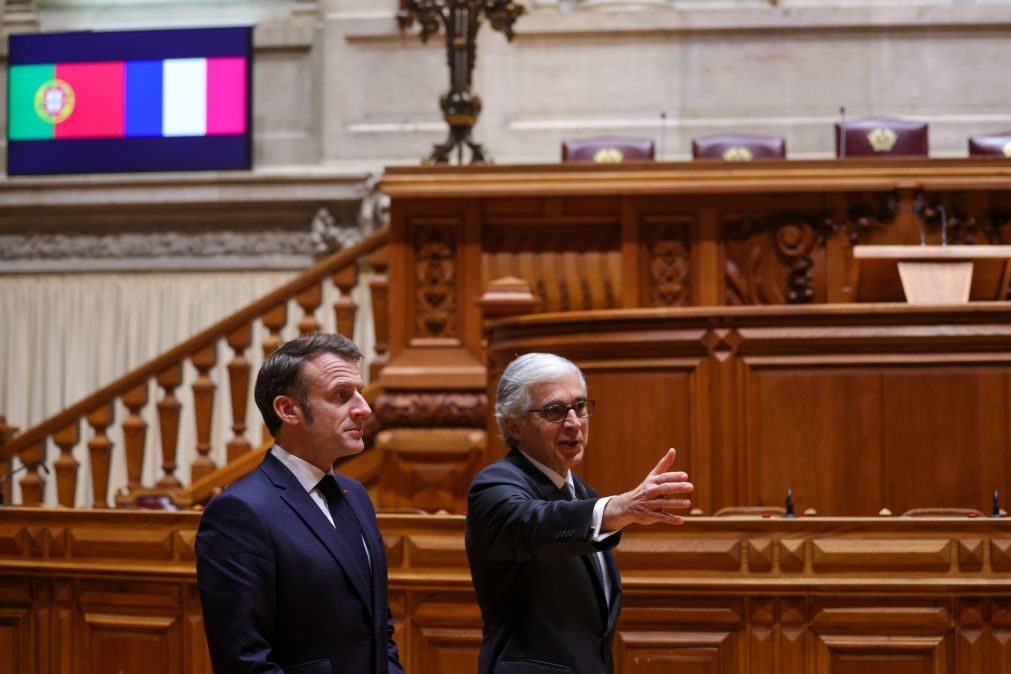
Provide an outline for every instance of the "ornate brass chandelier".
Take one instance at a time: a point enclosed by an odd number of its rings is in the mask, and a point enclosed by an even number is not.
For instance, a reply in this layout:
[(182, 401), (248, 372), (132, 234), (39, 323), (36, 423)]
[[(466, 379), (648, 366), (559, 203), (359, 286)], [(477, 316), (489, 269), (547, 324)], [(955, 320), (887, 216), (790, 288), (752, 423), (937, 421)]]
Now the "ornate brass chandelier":
[(485, 149), (471, 138), (471, 133), (481, 109), (481, 99), (471, 91), (472, 74), (476, 58), (476, 34), (483, 20), (487, 18), (493, 29), (503, 32), (510, 42), (514, 35), (512, 28), (517, 18), (524, 13), (524, 7), (509, 0), (403, 0), (397, 21), (402, 29), (409, 29), (416, 21), (420, 26), (420, 36), (423, 42), (442, 27), (445, 34), (451, 88), (440, 97), (440, 106), (449, 128), (449, 135), (446, 141), (436, 145), (424, 161), (433, 164), (449, 163), (454, 147), (457, 152), (457, 162), (463, 164), (464, 144), (470, 149), (470, 163), (483, 163), (491, 161)]

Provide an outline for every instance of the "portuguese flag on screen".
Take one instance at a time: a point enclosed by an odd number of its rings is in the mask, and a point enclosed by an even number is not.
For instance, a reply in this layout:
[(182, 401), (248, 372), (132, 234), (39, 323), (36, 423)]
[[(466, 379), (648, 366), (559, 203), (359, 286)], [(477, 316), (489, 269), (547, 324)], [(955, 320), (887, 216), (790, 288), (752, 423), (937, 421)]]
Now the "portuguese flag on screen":
[(168, 137), (245, 134), (247, 121), (246, 101), (247, 77), (246, 59), (241, 57), (205, 58), (14, 65), (10, 67), (9, 140), (53, 140), (79, 138)]

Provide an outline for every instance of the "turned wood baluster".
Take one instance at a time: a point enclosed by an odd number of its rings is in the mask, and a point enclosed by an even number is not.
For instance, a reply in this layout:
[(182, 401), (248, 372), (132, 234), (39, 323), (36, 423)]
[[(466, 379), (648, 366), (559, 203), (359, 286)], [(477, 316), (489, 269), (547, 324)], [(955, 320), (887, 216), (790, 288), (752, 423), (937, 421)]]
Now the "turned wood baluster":
[(248, 398), (251, 366), (244, 356), (246, 350), (252, 343), (252, 325), (248, 324), (231, 332), (227, 337), (227, 342), (234, 352), (234, 357), (228, 364), (230, 397), (231, 401), (233, 438), (227, 442), (227, 461), (230, 462), (245, 453), (251, 450), (251, 446), (244, 436), (246, 429), (247, 404)]
[(23, 464), (28, 464), (24, 472), (24, 476), (20, 479), (19, 484), (21, 491), (21, 503), (25, 506), (41, 506), (45, 485), (45, 481), (39, 472), (39, 464), (45, 460), (45, 439), (21, 453), (19, 457)]
[(376, 354), (369, 367), (370, 381), (377, 381), (380, 372), (388, 360), (389, 336), (389, 316), (388, 293), (389, 286), (387, 274), (388, 262), (387, 248), (383, 247), (368, 257), (368, 262), (373, 272), (373, 277), (369, 284), (370, 288), (374, 328), (374, 349)]
[(333, 274), (332, 281), (340, 292), (340, 296), (333, 305), (336, 321), (336, 331), (353, 340), (357, 308), (356, 304), (351, 297), (351, 292), (358, 282), (358, 271), (357, 264), (353, 263)]
[(128, 391), (122, 398), (124, 404), (128, 410), (129, 414), (122, 424), (126, 458), (127, 488), (129, 492), (133, 492), (141, 487), (146, 439), (147, 424), (140, 414), (141, 410), (148, 402), (148, 384), (145, 382)]
[(322, 303), (322, 284), (318, 283), (307, 288), (296, 296), (296, 301), (303, 310), (304, 314), (302, 319), (298, 322), (298, 327), (301, 335), (306, 335), (320, 330), (321, 326), (315, 317), (315, 312)]
[(79, 467), (79, 462), (72, 456), (72, 451), (79, 441), (79, 421), (76, 421), (53, 434), (54, 443), (60, 448), (60, 454), (54, 462), (54, 470), (56, 474), (57, 500), (61, 506), (74, 507), (76, 500), (76, 490)]
[(216, 469), (216, 465), (209, 457), (210, 447), (210, 438), (213, 413), (214, 393), (217, 387), (210, 376), (210, 370), (217, 363), (216, 342), (193, 354), (191, 359), (199, 374), (192, 386), (194, 401), (194, 414), (196, 430), (196, 449), (197, 455), (191, 466), (191, 481), (195, 481)]
[(269, 336), (263, 341), (263, 355), (265, 360), (279, 347), (283, 340), (280, 333), (287, 323), (287, 303), (283, 303), (270, 310), (262, 316), (262, 322), (269, 332)]
[[(263, 354), (265, 360), (279, 347), (282, 342), (280, 333), (287, 323), (287, 303), (283, 303), (264, 314), (261, 319), (264, 326), (268, 329), (270, 334), (263, 342)], [(262, 428), (261, 438), (261, 443), (266, 442), (272, 437), (264, 424)]]
[(93, 493), (92, 508), (108, 508), (108, 490), (110, 475), (111, 455), (113, 444), (106, 434), (106, 429), (112, 424), (114, 417), (114, 404), (110, 402), (87, 415), (87, 422), (93, 431), (93, 437), (88, 443), (91, 468), (91, 477)]
[(164, 397), (157, 403), (163, 460), (162, 467), (164, 474), (157, 484), (159, 488), (174, 488), (179, 487), (181, 483), (175, 476), (180, 410), (181, 405), (174, 395), (174, 390), (182, 383), (182, 364), (178, 363), (159, 373), (157, 381), (164, 391)]

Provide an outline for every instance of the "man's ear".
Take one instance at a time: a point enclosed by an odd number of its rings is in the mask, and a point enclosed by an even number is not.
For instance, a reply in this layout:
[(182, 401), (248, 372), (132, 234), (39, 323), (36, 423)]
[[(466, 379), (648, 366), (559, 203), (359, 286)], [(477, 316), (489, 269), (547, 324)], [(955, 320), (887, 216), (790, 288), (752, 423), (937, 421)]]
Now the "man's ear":
[(294, 425), (299, 425), (302, 421), (302, 411), (297, 400), (291, 396), (283, 395), (277, 395), (273, 401), (273, 408), (275, 413), (283, 424)]
[(518, 421), (511, 417), (504, 417), (503, 420), (505, 430), (508, 436), (515, 440), (519, 440), (520, 430), (520, 425)]

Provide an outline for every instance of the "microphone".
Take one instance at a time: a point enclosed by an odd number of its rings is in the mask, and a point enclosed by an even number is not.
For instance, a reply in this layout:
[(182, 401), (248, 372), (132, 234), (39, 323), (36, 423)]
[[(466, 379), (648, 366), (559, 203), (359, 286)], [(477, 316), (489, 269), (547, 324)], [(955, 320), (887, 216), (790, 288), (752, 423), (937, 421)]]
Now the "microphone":
[(846, 117), (846, 110), (845, 106), (840, 106), (839, 109), (839, 150), (838, 155), (840, 159), (844, 159), (846, 156), (846, 131), (845, 127)]
[(923, 221), (921, 214), (924, 208), (923, 200), (917, 199), (913, 205), (912, 209), (915, 217), (915, 220), (920, 239), (920, 245), (924, 246), (926, 245)]
[(659, 158), (661, 161), (665, 159), (666, 155), (666, 118), (667, 116), (666, 111), (661, 111), (660, 114), (661, 134), (660, 139)]
[(938, 205), (937, 209), (940, 213), (941, 217), (941, 245), (946, 247), (947, 243), (947, 222), (946, 211), (943, 205)]
[(12, 479), (14, 475), (29, 468), (41, 467), (48, 476), (50, 474), (50, 470), (44, 461), (36, 461), (32, 462), (24, 463), (21, 466), (9, 472), (2, 478), (0, 478), (0, 506), (4, 506), (4, 500), (3, 489)]

